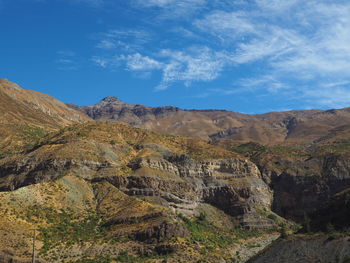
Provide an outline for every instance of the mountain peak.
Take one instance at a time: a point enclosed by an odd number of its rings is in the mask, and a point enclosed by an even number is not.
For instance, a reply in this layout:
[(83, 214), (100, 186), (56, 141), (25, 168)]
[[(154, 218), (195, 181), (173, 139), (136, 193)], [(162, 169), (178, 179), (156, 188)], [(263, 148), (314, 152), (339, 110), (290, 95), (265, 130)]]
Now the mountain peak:
[(104, 98), (98, 103), (96, 104), (99, 105), (105, 105), (113, 103), (114, 104), (126, 104), (126, 103), (118, 99), (117, 97), (113, 96), (108, 96)]
[(117, 98), (118, 97), (112, 96), (108, 96), (104, 98), (100, 101), (107, 102), (120, 102), (122, 101)]

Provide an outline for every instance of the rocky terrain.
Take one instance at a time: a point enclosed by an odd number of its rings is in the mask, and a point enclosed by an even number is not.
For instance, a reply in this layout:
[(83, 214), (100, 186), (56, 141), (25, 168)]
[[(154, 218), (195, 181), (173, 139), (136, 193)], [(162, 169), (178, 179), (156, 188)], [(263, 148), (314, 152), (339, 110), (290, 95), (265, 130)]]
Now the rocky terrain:
[(0, 206), (0, 262), (31, 262), (33, 229), (37, 229), (36, 249), (38, 262), (245, 262), (251, 258), (251, 262), (347, 262), (349, 253), (347, 232), (349, 231), (350, 147), (348, 109), (324, 111), (300, 111), (259, 115), (247, 115), (223, 111), (187, 111), (172, 107), (151, 108), (140, 105), (130, 105), (110, 96), (91, 107), (67, 106), (47, 95), (23, 89), (3, 78), (0, 82)]

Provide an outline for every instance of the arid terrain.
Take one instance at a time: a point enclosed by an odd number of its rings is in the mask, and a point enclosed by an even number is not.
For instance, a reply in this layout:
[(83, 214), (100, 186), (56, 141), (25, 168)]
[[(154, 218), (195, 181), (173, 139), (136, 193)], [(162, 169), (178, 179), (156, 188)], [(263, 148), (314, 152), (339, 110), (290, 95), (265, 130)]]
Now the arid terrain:
[(35, 244), (36, 262), (107, 262), (209, 262), (231, 263), (246, 262), (349, 262), (350, 256), (349, 242), (350, 216), (350, 108), (323, 111), (319, 110), (280, 112), (258, 115), (249, 115), (220, 110), (184, 110), (173, 107), (155, 108), (124, 103), (114, 97), (108, 97), (93, 106), (67, 105), (48, 95), (24, 89), (5, 79), (0, 79), (0, 219), (0, 262), (19, 263), (32, 262), (33, 228), (38, 230)]

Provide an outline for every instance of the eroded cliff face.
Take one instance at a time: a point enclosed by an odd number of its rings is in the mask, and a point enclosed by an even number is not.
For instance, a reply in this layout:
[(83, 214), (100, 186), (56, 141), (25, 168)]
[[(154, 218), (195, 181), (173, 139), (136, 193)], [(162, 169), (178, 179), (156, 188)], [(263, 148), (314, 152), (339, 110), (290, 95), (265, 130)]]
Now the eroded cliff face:
[(271, 181), (270, 185), (274, 192), (273, 203), (273, 210), (283, 217), (301, 222), (304, 218), (306, 214), (310, 214), (327, 206), (335, 195), (350, 187), (350, 160), (347, 156), (332, 154), (325, 154), (327, 155), (317, 157), (309, 158), (303, 161), (291, 161), (282, 165), (286, 167), (288, 164), (288, 169), (285, 169), (280, 172), (276, 171), (271, 172)]
[[(157, 152), (158, 156), (148, 157), (137, 157), (130, 160), (124, 168), (128, 170), (127, 174), (121, 174), (120, 169), (122, 163), (118, 161), (116, 149), (111, 145), (107, 146), (95, 142), (94, 145), (99, 156), (109, 156), (99, 160), (83, 159), (59, 158), (55, 155), (49, 156), (42, 154), (40, 148), (22, 157), (5, 163), (1, 166), (0, 191), (12, 191), (21, 187), (42, 182), (47, 182), (71, 174), (78, 176), (92, 182), (107, 181), (129, 195), (172, 209), (176, 213), (181, 213), (189, 216), (194, 215), (199, 215), (199, 205), (203, 203), (209, 204), (223, 211), (227, 214), (235, 218), (247, 228), (264, 228), (272, 226), (272, 222), (263, 218), (256, 212), (255, 208), (269, 210), (272, 202), (272, 193), (267, 185), (262, 179), (258, 168), (250, 161), (242, 159), (215, 160), (211, 159), (203, 160), (195, 160), (184, 154), (165, 153)], [(114, 162), (109, 158), (114, 154), (115, 156)], [(138, 145), (137, 148), (145, 148)]]
[(272, 210), (281, 216), (298, 222), (303, 223), (305, 216), (309, 216), (319, 210), (328, 207), (333, 201), (334, 197), (350, 187), (350, 158), (348, 141), (333, 141), (325, 144), (304, 146), (298, 145), (282, 145), (270, 147), (255, 143), (250, 143), (237, 145), (229, 149), (241, 153), (254, 162), (259, 168), (263, 180), (270, 188), (273, 193)]
[(248, 228), (263, 228), (267, 226), (272, 226), (271, 222), (262, 218), (255, 210), (255, 206), (264, 209), (269, 210), (271, 203), (271, 192), (268, 187), (261, 178), (260, 173), (256, 166), (249, 161), (237, 159), (225, 160), (212, 160), (196, 161), (185, 155), (175, 155), (162, 158), (145, 158), (138, 159), (129, 164), (134, 173), (129, 176), (116, 179), (115, 185), (129, 195), (134, 195), (146, 200), (150, 200), (164, 206), (171, 208), (178, 213), (182, 213), (186, 215), (199, 215), (198, 206), (202, 203), (206, 203), (218, 208), (231, 216), (239, 218), (240, 222)]

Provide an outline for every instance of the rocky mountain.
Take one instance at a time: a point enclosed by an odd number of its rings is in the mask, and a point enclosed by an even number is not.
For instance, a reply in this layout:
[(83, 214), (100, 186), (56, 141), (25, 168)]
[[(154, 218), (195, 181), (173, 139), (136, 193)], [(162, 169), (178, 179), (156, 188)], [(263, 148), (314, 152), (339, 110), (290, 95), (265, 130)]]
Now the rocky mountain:
[[(172, 107), (154, 108), (127, 104), (113, 97), (108, 97), (92, 107), (67, 106), (47, 95), (22, 89), (9, 81), (0, 80), (0, 125), (0, 262), (31, 262), (33, 238), (33, 229), (37, 229), (35, 248), (38, 262), (152, 262), (156, 263), (171, 262), (266, 262), (348, 262), (348, 248), (350, 169), (349, 109), (325, 111), (301, 111), (255, 115), (248, 115), (222, 111), (187, 111)], [(181, 137), (173, 133), (192, 136)]]
[(134, 105), (125, 103), (114, 97), (106, 97), (98, 103), (92, 106), (84, 106), (80, 107), (72, 105), (70, 106), (85, 113), (95, 120), (99, 121), (122, 122), (135, 126), (151, 130), (161, 134), (171, 134), (183, 136), (194, 136), (206, 140), (218, 141), (228, 139), (243, 142), (255, 141), (264, 144), (273, 145), (283, 143), (298, 143), (309, 144), (326, 137), (332, 137), (345, 126), (350, 126), (350, 108), (323, 111), (319, 110), (292, 111), (284, 112), (275, 112), (257, 115), (242, 114), (228, 111), (218, 110), (184, 110), (174, 107), (148, 107), (141, 105)]

